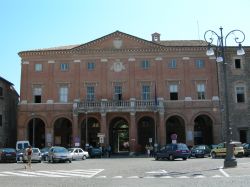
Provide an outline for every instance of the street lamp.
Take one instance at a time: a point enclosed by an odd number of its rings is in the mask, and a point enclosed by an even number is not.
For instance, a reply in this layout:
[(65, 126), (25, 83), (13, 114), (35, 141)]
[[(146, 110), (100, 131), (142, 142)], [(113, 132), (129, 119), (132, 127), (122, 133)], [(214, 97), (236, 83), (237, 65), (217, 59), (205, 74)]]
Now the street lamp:
[(89, 146), (88, 145), (88, 127), (87, 129), (88, 123), (88, 115), (87, 117), (88, 112), (87, 111), (85, 112), (86, 116), (85, 126), (86, 124), (85, 128), (86, 126), (85, 133), (86, 133), (85, 136), (85, 147)]
[[(232, 129), (230, 124), (229, 113), (228, 93), (227, 76), (227, 64), (225, 56), (226, 45), (227, 37), (231, 34), (234, 38), (235, 42), (239, 45), (237, 51), (237, 55), (243, 55), (245, 54), (244, 49), (243, 49), (241, 44), (245, 39), (245, 35), (242, 31), (237, 29), (231, 31), (227, 34), (225, 38), (223, 38), (223, 29), (224, 28), (220, 27), (220, 34), (218, 34), (212, 30), (207, 30), (204, 35), (204, 39), (208, 44), (208, 48), (206, 54), (207, 56), (211, 56), (215, 55), (216, 57), (216, 62), (221, 62), (222, 64), (223, 69), (224, 89), (224, 105), (225, 111), (224, 115), (225, 119), (226, 135), (226, 157), (224, 161), (224, 167), (226, 168), (231, 167), (235, 167), (237, 166), (237, 162), (234, 156), (233, 149), (233, 145), (231, 144), (232, 138)], [(211, 44), (213, 43), (214, 38), (217, 39), (217, 43), (215, 47), (216, 49), (216, 54), (215, 54)], [(235, 34), (239, 34), (240, 38)]]

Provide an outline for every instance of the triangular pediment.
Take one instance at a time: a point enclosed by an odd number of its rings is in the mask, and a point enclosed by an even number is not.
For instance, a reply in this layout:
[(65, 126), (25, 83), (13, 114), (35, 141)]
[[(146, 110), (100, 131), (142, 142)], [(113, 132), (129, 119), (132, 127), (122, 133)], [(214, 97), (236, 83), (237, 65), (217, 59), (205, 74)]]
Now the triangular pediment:
[(142, 50), (147, 49), (161, 49), (165, 48), (165, 46), (149, 41), (130, 35), (119, 31), (117, 31), (97, 39), (81, 45), (75, 47), (70, 50), (75, 50), (79, 51), (83, 50), (101, 50), (105, 51), (110, 50), (133, 50), (138, 49)]

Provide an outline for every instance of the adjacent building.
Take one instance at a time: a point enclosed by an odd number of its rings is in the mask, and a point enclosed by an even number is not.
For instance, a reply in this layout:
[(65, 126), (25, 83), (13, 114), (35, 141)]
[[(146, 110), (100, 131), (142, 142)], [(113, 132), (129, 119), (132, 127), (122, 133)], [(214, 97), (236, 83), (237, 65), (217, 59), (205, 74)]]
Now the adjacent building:
[(16, 131), (17, 127), (17, 107), (19, 98), (18, 94), (14, 88), (12, 83), (0, 76), (0, 147), (15, 147), (16, 139), (17, 135)]
[(122, 32), (117, 31), (84, 44), (18, 52), (21, 59), (21, 79), (20, 102), (18, 109), (18, 140), (28, 139), (36, 147), (55, 145), (70, 146), (100, 145), (104, 146), (111, 145), (113, 152), (137, 152), (144, 151), (146, 145), (163, 145), (172, 141), (183, 142), (189, 145), (200, 144), (211, 144), (220, 142), (223, 138), (223, 130), (219, 97), (217, 65), (214, 59), (206, 56), (207, 43), (200, 40), (192, 40), (162, 41), (158, 33), (152, 34), (152, 41), (145, 40)]

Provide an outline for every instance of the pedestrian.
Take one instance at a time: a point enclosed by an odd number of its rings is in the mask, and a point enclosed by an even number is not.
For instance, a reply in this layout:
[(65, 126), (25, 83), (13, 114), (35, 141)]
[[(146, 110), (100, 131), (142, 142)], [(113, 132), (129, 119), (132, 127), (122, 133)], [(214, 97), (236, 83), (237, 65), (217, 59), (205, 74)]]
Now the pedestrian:
[(25, 170), (28, 166), (31, 170), (31, 165), (32, 151), (32, 146), (30, 146), (26, 149), (25, 153), (27, 157), (27, 163), (28, 161), (27, 166), (25, 164)]
[(107, 156), (110, 157), (111, 153), (111, 147), (112, 146), (108, 145), (107, 150)]

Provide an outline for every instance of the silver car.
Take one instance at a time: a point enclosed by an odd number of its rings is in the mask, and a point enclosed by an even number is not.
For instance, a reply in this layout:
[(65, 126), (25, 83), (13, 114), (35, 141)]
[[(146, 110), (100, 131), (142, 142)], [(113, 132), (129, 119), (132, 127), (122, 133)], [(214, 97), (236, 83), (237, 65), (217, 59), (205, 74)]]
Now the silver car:
[(83, 150), (84, 149), (78, 148), (69, 148), (68, 150), (70, 153), (72, 157), (72, 160), (76, 160), (80, 159), (84, 160), (89, 157), (89, 153), (88, 152)]
[[(41, 153), (39, 148), (32, 148), (32, 152), (31, 161), (34, 162), (41, 162), (42, 156), (41, 158)], [(26, 162), (28, 161), (28, 159), (26, 153), (24, 153), (23, 156), (23, 160), (21, 161)]]
[(51, 147), (48, 152), (48, 161), (51, 162), (58, 162), (62, 161), (64, 162), (68, 161), (70, 164), (72, 160), (72, 157), (68, 150), (66, 148), (58, 146), (53, 146), (55, 147)]

